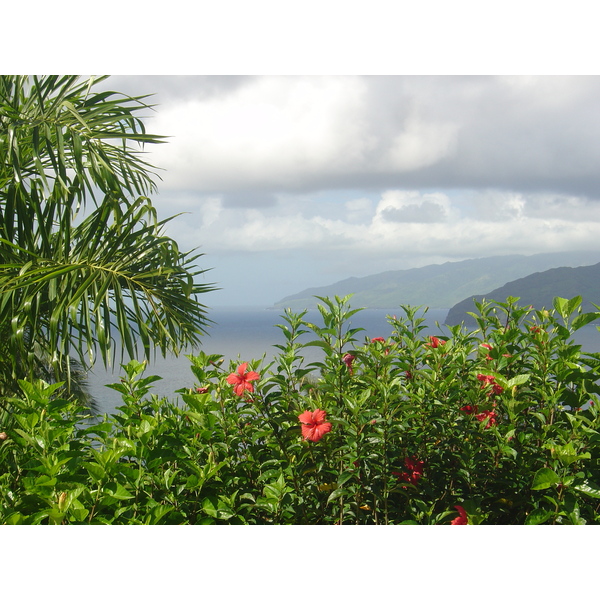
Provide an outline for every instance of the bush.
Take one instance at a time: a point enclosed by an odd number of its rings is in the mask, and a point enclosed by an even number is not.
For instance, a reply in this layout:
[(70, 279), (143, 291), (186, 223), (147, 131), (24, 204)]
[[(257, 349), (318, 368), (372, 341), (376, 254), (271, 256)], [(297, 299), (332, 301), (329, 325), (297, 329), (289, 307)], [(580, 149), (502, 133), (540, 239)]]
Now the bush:
[[(122, 394), (123, 404), (113, 416), (96, 417), (60, 396), (60, 386), (20, 381), (22, 397), (6, 399), (1, 416), (0, 521), (4, 523), (242, 524), (596, 524), (600, 495), (600, 445), (598, 404), (600, 353), (582, 354), (571, 333), (596, 319), (600, 313), (581, 313), (581, 298), (555, 299), (553, 311), (519, 307), (516, 300), (477, 303), (477, 331), (448, 326), (448, 335), (426, 336), (421, 310), (405, 306), (403, 318), (389, 317), (394, 329), (392, 336), (357, 342), (361, 330), (351, 328), (349, 298), (320, 299), (321, 326), (304, 321), (305, 313), (284, 312), (283, 342), (274, 361), (256, 360), (224, 367), (222, 356), (201, 354), (189, 357), (196, 382), (174, 401), (150, 394), (154, 376), (144, 377), (145, 364), (130, 362), (120, 383), (111, 386)], [(308, 365), (301, 352), (305, 346), (319, 346), (322, 360)], [(299, 340), (311, 330), (315, 338), (305, 344)]]

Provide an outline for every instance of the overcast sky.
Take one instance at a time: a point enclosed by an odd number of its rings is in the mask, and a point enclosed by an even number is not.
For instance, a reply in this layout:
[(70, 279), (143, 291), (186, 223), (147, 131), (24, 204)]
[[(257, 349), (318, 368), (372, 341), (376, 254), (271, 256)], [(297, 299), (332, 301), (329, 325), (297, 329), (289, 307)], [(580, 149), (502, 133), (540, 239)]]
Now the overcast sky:
[(285, 296), (312, 286), (326, 285), (345, 278), (436, 263), (503, 254), (600, 249), (600, 77), (583, 76), (113, 76), (106, 86), (131, 94), (153, 93), (157, 108), (146, 124), (151, 132), (170, 136), (169, 143), (151, 149), (149, 161), (163, 169), (155, 202), (163, 216), (185, 211), (168, 229), (184, 248), (199, 246), (204, 255), (201, 266), (214, 269), (206, 276), (224, 289), (206, 298), (208, 305), (270, 305)]

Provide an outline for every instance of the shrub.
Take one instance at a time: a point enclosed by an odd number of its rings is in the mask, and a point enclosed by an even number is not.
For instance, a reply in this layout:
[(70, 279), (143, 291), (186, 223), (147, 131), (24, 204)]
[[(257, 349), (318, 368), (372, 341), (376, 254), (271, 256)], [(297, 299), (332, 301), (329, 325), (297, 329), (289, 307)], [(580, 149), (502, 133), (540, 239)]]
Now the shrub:
[[(201, 353), (190, 357), (195, 385), (179, 390), (176, 402), (150, 393), (155, 376), (144, 377), (145, 364), (130, 362), (120, 383), (110, 386), (121, 393), (123, 404), (113, 416), (94, 416), (59, 395), (60, 386), (21, 381), (22, 398), (6, 399), (1, 422), (5, 439), (0, 442), (0, 519), (3, 523), (328, 524), (596, 524), (600, 496), (600, 445), (598, 404), (600, 353), (583, 354), (570, 335), (600, 315), (580, 312), (581, 298), (555, 299), (553, 311), (519, 307), (516, 300), (478, 303), (477, 330), (448, 326), (447, 335), (426, 336), (421, 309), (403, 307), (404, 317), (388, 317), (394, 328), (391, 337), (359, 340), (360, 329), (352, 328), (349, 298), (320, 298), (321, 325), (305, 322), (305, 313), (285, 312), (279, 354), (267, 365), (264, 358), (225, 366), (222, 356)], [(323, 358), (307, 365), (302, 348), (317, 346)], [(301, 341), (308, 332), (314, 333), (311, 341)]]

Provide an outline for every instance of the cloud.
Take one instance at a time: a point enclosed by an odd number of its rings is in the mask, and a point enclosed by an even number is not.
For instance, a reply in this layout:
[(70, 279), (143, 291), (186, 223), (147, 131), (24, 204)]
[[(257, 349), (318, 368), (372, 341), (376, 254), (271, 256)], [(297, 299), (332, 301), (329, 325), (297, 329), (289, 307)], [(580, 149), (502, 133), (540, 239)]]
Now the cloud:
[(104, 88), (114, 90), (134, 96), (151, 94), (150, 103), (157, 104), (157, 112), (161, 112), (163, 107), (173, 103), (177, 103), (191, 99), (208, 99), (214, 97), (222, 98), (237, 91), (244, 86), (252, 84), (257, 77), (251, 76), (218, 75), (173, 76), (169, 75), (137, 75), (127, 76), (117, 75), (111, 77), (103, 86)]
[(361, 120), (364, 83), (360, 78), (333, 77), (329, 78), (274, 77), (257, 79), (225, 95), (193, 98), (188, 97), (181, 102), (163, 107), (155, 119), (154, 127), (173, 136), (170, 144), (153, 150), (153, 161), (166, 168), (165, 185), (171, 189), (191, 188), (206, 191), (254, 190), (258, 188), (283, 191), (287, 189), (302, 188), (307, 180), (314, 181), (328, 175), (343, 172), (350, 164), (360, 163), (369, 146), (369, 136)]
[(390, 140), (387, 152), (387, 160), (383, 163), (387, 169), (396, 170), (401, 172), (418, 170), (428, 166), (434, 165), (444, 158), (453, 154), (455, 150), (458, 125), (451, 123), (437, 123), (427, 122), (417, 117), (409, 116), (404, 123), (401, 131)]
[[(201, 240), (203, 247), (215, 253), (232, 252), (263, 252), (298, 251), (326, 257), (336, 252), (344, 252), (357, 261), (368, 255), (372, 260), (393, 255), (407, 261), (420, 259), (428, 254), (457, 260), (474, 256), (513, 253), (529, 253), (564, 250), (594, 248), (599, 246), (598, 225), (600, 218), (600, 206), (596, 203), (565, 197), (553, 196), (554, 208), (542, 209), (550, 203), (544, 196), (494, 192), (451, 196), (439, 192), (423, 194), (415, 191), (388, 190), (376, 198), (359, 197), (338, 202), (319, 213), (320, 200), (306, 196), (295, 202), (279, 198), (274, 205), (252, 208), (228, 205), (221, 197), (200, 198), (184, 221), (177, 220), (178, 236), (192, 246), (192, 239)], [(566, 206), (571, 208), (570, 219), (561, 218)]]
[(382, 217), (386, 220), (397, 222), (433, 223), (445, 221), (447, 217), (443, 207), (437, 203), (429, 201), (424, 201), (419, 204), (416, 203), (403, 206), (399, 208), (386, 207), (382, 212)]
[(345, 202), (344, 206), (345, 218), (350, 223), (358, 224), (363, 223), (370, 218), (373, 212), (373, 202), (368, 198), (356, 198)]
[(157, 91), (159, 105), (148, 126), (154, 132), (170, 136), (170, 143), (150, 150), (152, 161), (166, 169), (162, 190), (189, 189), (206, 193), (257, 192), (273, 193), (296, 192), (308, 193), (326, 189), (417, 189), (421, 188), (474, 189), (484, 188), (526, 192), (553, 192), (598, 198), (600, 149), (597, 140), (600, 135), (600, 77), (492, 77), (373, 76), (314, 77), (168, 77), (120, 78), (117, 83), (128, 81), (129, 91)]
[(384, 221), (400, 223), (431, 223), (447, 221), (450, 209), (450, 201), (444, 194), (436, 193), (421, 195), (417, 192), (410, 192), (394, 190), (385, 192), (377, 208), (377, 216)]
[(277, 199), (275, 195), (269, 192), (252, 191), (248, 192), (238, 191), (234, 191), (223, 195), (224, 206), (228, 208), (250, 207), (255, 208), (261, 208), (272, 207), (276, 205)]

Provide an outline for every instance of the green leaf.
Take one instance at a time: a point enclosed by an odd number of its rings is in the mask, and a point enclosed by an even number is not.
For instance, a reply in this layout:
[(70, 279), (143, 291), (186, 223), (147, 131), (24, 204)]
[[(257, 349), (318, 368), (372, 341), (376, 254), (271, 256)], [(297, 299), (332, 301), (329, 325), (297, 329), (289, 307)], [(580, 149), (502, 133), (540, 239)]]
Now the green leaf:
[(594, 498), (600, 498), (600, 487), (594, 483), (586, 480), (581, 484), (576, 485), (572, 488)]
[[(72, 388), (72, 355), (83, 365), (95, 349), (108, 367), (116, 333), (120, 338), (122, 353), (134, 357), (138, 339), (148, 359), (153, 349), (176, 353), (186, 346), (197, 346), (207, 323), (205, 307), (196, 298), (213, 287), (195, 281), (205, 271), (195, 266), (200, 254), (179, 251), (176, 242), (163, 234), (169, 218), (159, 221), (147, 194), (156, 190), (154, 168), (143, 160), (138, 143), (161, 144), (163, 137), (147, 134), (138, 112), (148, 108), (143, 96), (133, 97), (104, 91), (96, 93), (94, 87), (102, 78), (9, 76), (0, 76), (0, 118), (5, 135), (0, 134), (0, 330), (3, 347), (0, 358), (0, 386), (15, 389), (15, 381), (41, 369)], [(95, 203), (85, 216), (80, 210), (91, 197)]]
[(100, 481), (106, 477), (106, 472), (104, 468), (100, 465), (96, 463), (85, 462), (81, 464), (88, 472), (94, 481)]
[(256, 506), (267, 510), (270, 512), (276, 512), (278, 504), (278, 500), (275, 498), (259, 497), (256, 502)]
[(115, 482), (107, 484), (104, 488), (108, 495), (118, 500), (127, 500), (131, 499), (135, 497), (120, 484)]
[(204, 411), (206, 403), (205, 394), (196, 394), (182, 393), (181, 396), (184, 401), (194, 412), (189, 414), (188, 416), (193, 414), (195, 419), (197, 414), (199, 416)]
[(569, 300), (563, 298), (557, 297), (554, 298), (553, 303), (554, 307), (564, 320), (567, 321), (572, 313), (581, 305), (582, 300), (582, 296), (576, 296)]
[(573, 319), (571, 325), (574, 331), (592, 322), (600, 317), (600, 314), (596, 313), (582, 313)]
[(342, 487), (338, 487), (331, 493), (327, 499), (327, 504), (328, 504), (332, 502), (341, 496), (349, 495), (351, 492)]
[(563, 465), (569, 465), (572, 463), (577, 461), (591, 458), (590, 453), (577, 454), (577, 452), (570, 441), (566, 444), (562, 445), (552, 445), (548, 446), (552, 453), (561, 461)]
[[(38, 436), (32, 436), (20, 429), (16, 429), (13, 431), (29, 445), (39, 449), (43, 449), (45, 445), (45, 441)], [(15, 438), (15, 441), (21, 445), (24, 445), (19, 438)]]
[(340, 487), (343, 486), (347, 481), (356, 475), (356, 473), (352, 471), (346, 471), (344, 472), (343, 472), (339, 475), (337, 484), (339, 488)]
[(552, 517), (555, 512), (541, 508), (536, 508), (526, 517), (525, 522), (526, 525), (537, 525), (542, 524)]
[(174, 510), (174, 506), (165, 505), (160, 505), (156, 506), (152, 511), (152, 515), (151, 522), (153, 524), (157, 524), (168, 514)]
[(507, 387), (511, 388), (517, 386), (523, 385), (524, 384), (530, 379), (531, 375), (529, 374), (521, 374), (514, 377), (507, 381)]
[(551, 469), (545, 467), (540, 469), (535, 473), (531, 489), (536, 490), (546, 489), (560, 482), (560, 477)]

